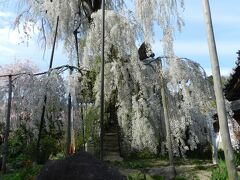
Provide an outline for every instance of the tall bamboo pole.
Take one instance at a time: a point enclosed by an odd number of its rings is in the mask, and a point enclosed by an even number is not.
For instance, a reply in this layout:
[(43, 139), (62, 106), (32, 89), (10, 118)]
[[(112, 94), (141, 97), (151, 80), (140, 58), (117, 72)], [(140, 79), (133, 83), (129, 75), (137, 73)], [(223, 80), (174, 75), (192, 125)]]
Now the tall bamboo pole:
[(103, 157), (103, 145), (104, 127), (103, 128), (104, 121), (104, 66), (105, 62), (104, 61), (104, 56), (105, 40), (105, 0), (102, 0), (102, 53), (101, 70), (101, 97), (100, 120), (100, 158), (102, 161)]
[(213, 29), (211, 15), (210, 9), (209, 2), (208, 0), (203, 0), (203, 10), (204, 12), (206, 29), (208, 42), (209, 52), (211, 61), (213, 78), (214, 82), (214, 88), (216, 99), (218, 116), (219, 120), (220, 129), (220, 133), (222, 140), (225, 158), (228, 172), (228, 176), (230, 180), (238, 180), (236, 168), (234, 162), (233, 150), (232, 146), (229, 132), (227, 116), (225, 104), (222, 87), (221, 80), (219, 64), (216, 47)]
[(58, 31), (59, 17), (60, 16), (57, 16), (57, 20), (55, 30), (54, 40), (52, 50), (50, 61), (49, 68), (50, 70), (52, 68), (53, 60), (55, 49), (57, 35)]
[[(44, 123), (44, 119), (46, 106), (47, 99), (47, 95), (45, 94), (44, 98), (44, 102), (43, 106), (42, 111), (40, 122), (40, 124), (38, 136), (37, 142), (36, 153), (37, 157), (36, 159), (39, 164), (40, 162), (40, 143), (42, 132), (43, 127)], [(57, 16), (57, 21), (55, 31), (54, 40), (52, 50), (50, 61), (49, 67), (49, 71), (52, 68), (53, 60), (55, 49), (56, 40), (57, 36), (58, 25), (59, 21), (59, 16)]]
[[(72, 136), (71, 132), (72, 122), (71, 124), (72, 112), (72, 98), (71, 93), (69, 90), (68, 97), (68, 118), (67, 133), (67, 142), (66, 155), (70, 155), (72, 153), (71, 150), (71, 144), (72, 146), (71, 141), (72, 139), (71, 134)], [(70, 69), (69, 72), (70, 70), (69, 74), (71, 77), (73, 69), (71, 67)]]
[(83, 112), (84, 114), (83, 109), (83, 100), (81, 103), (81, 112), (82, 126), (82, 131), (83, 145), (83, 150), (85, 151), (86, 150), (85, 143), (86, 143), (85, 136), (85, 125), (84, 116)]
[(170, 166), (174, 166), (173, 157), (172, 143), (171, 138), (171, 133), (169, 120), (169, 116), (167, 106), (167, 101), (165, 91), (165, 86), (163, 76), (162, 70), (162, 66), (161, 59), (157, 61), (157, 63), (159, 70), (159, 76), (161, 92), (162, 103), (164, 111), (164, 118), (166, 133), (167, 149), (168, 147), (169, 162)]
[(2, 173), (5, 174), (6, 172), (6, 165), (8, 150), (8, 141), (10, 126), (11, 107), (12, 97), (12, 77), (13, 76), (9, 75), (9, 82), (8, 99), (8, 103), (7, 110), (6, 123), (4, 135), (4, 139), (2, 153), (3, 157), (2, 155)]

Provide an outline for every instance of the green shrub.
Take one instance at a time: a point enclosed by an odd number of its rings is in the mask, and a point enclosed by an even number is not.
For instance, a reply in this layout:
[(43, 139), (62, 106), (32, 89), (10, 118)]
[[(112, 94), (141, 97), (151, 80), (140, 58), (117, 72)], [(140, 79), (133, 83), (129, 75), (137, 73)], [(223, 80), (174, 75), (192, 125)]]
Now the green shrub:
[(9, 162), (10, 164), (10, 165), (13, 169), (17, 169), (22, 168), (25, 166), (25, 162), (28, 161), (30, 161), (29, 156), (26, 156), (25, 154), (21, 154), (16, 157), (14, 158), (9, 158), (8, 164)]
[(235, 165), (238, 166), (240, 165), (240, 152), (239, 151), (235, 151), (234, 153), (234, 157)]
[(144, 174), (142, 174), (142, 173), (138, 171), (139, 172), (134, 172), (128, 175), (127, 179), (130, 180), (144, 180), (145, 178), (144, 179)]
[(135, 169), (143, 168), (148, 167), (149, 163), (148, 165), (148, 162), (145, 163), (141, 161), (128, 161), (124, 160), (126, 161), (118, 162), (118, 166), (126, 168)]
[(40, 161), (38, 162), (43, 163), (44, 163), (49, 159), (50, 155), (51, 155), (55, 156), (57, 153), (61, 151), (61, 149), (59, 149), (57, 140), (53, 138), (46, 136), (41, 140), (40, 153)]
[[(99, 154), (99, 150), (100, 152), (99, 145), (100, 141), (99, 139), (99, 135), (97, 132), (96, 125), (98, 122), (99, 116), (99, 112), (96, 108), (92, 107), (89, 107), (87, 111), (86, 116), (84, 117), (85, 135), (85, 143), (89, 141), (90, 139), (93, 141), (95, 154), (97, 157)], [(75, 135), (77, 135), (76, 144), (76, 149), (78, 150), (82, 150), (83, 148), (83, 138), (82, 129)]]
[(222, 150), (218, 150), (218, 158), (224, 160), (225, 160), (224, 151)]
[(134, 172), (128, 175), (127, 179), (130, 180), (163, 180), (165, 179), (161, 176), (152, 176), (145, 174), (147, 175), (145, 175), (139, 171), (135, 172)]
[(187, 180), (187, 178), (183, 176), (178, 176), (174, 179), (179, 180)]
[(24, 154), (27, 150), (28, 146), (30, 145), (33, 140), (33, 133), (27, 130), (26, 125), (20, 124), (20, 125), (17, 129), (17, 130), (11, 133), (10, 133), (8, 145), (9, 147), (9, 157), (11, 158), (15, 158), (19, 156), (20, 154)]
[(225, 160), (224, 162), (221, 158), (219, 161), (218, 167), (212, 171), (212, 175), (211, 179), (214, 180), (224, 180), (228, 179), (228, 175), (227, 168), (225, 162)]
[(157, 156), (148, 150), (150, 149), (144, 148), (146, 149), (144, 149), (141, 151), (131, 152), (130, 157), (129, 155), (129, 159), (145, 159), (154, 158)]
[(211, 160), (212, 158), (211, 145), (208, 143), (204, 145), (198, 144), (196, 149), (192, 151), (191, 150), (187, 151), (185, 155), (188, 157), (186, 158), (194, 159), (207, 160)]
[(36, 176), (40, 171), (42, 167), (41, 165), (30, 165), (32, 166), (28, 166), (24, 168), (17, 170), (10, 174), (7, 174), (1, 177), (0, 175), (0, 179), (7, 180), (32, 180), (37, 178), (35, 178)]
[(65, 157), (65, 153), (63, 152), (59, 152), (61, 153), (57, 153), (56, 155), (50, 155), (49, 160), (54, 160), (63, 159)]

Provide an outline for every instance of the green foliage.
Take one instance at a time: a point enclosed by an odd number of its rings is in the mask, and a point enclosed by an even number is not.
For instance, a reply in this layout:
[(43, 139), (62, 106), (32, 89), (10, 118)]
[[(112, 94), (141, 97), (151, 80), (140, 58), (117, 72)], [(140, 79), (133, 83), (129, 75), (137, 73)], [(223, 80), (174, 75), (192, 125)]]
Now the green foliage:
[(62, 149), (58, 146), (58, 141), (55, 139), (51, 137), (47, 136), (46, 136), (41, 140), (40, 153), (40, 163), (44, 163), (48, 160), (51, 155), (56, 155), (59, 151), (60, 153)]
[(218, 149), (218, 158), (224, 160), (225, 160), (224, 151), (220, 149), (219, 151)]
[(210, 168), (202, 165), (198, 165), (193, 169), (198, 170), (208, 170)]
[(22, 168), (26, 165), (26, 162), (31, 162), (33, 161), (29, 160), (29, 156), (28, 156), (24, 154), (21, 154), (13, 158), (9, 158), (8, 164), (9, 162), (10, 164), (13, 169), (17, 169)]
[(186, 152), (187, 159), (188, 158), (192, 159), (205, 160), (211, 160), (212, 158), (212, 152), (210, 143), (209, 143), (202, 145), (198, 144), (197, 147), (198, 148), (192, 151), (190, 150)]
[(28, 148), (31, 143), (32, 143), (33, 139), (33, 133), (27, 130), (26, 125), (21, 123), (17, 130), (10, 134), (9, 141), (9, 150), (10, 158), (15, 158), (21, 154), (27, 151)]
[[(94, 145), (95, 149), (95, 153), (98, 154), (99, 140), (99, 136), (96, 127), (98, 126), (96, 126), (98, 122), (99, 116), (99, 109), (97, 109), (94, 107), (89, 107), (87, 111), (85, 118), (84, 116), (85, 130), (85, 143), (89, 141), (92, 141)], [(82, 129), (80, 133), (79, 131), (77, 135), (76, 148), (80, 150), (83, 145), (83, 138)]]
[(130, 180), (144, 180), (145, 178), (144, 179), (144, 174), (143, 174), (139, 171), (135, 172), (134, 172), (130, 174), (129, 174), (127, 179)]
[(235, 151), (234, 154), (234, 158), (235, 164), (236, 166), (240, 166), (240, 152), (239, 151)]
[[(19, 127), (14, 131), (10, 134), (9, 139), (9, 162), (13, 162), (17, 160), (19, 164), (21, 160), (35, 160), (36, 156), (36, 139), (34, 139), (34, 136), (32, 132), (26, 128), (26, 123), (21, 123)], [(42, 163), (46, 162), (51, 154), (55, 155), (56, 154), (62, 150), (61, 143), (57, 140), (62, 138), (62, 133), (60, 136), (59, 134), (53, 126), (50, 126), (50, 130), (48, 132), (44, 132), (44, 133), (41, 140), (40, 151), (41, 149), (40, 155), (41, 159), (40, 157)]]
[(101, 58), (97, 56), (95, 59), (94, 64), (92, 64), (91, 70), (86, 72), (85, 76), (79, 81), (82, 81), (83, 85), (84, 88), (81, 89), (81, 93), (84, 100), (93, 100), (95, 99), (95, 95), (94, 88), (95, 82), (97, 78), (97, 76), (100, 72), (100, 68)]
[(35, 179), (36, 175), (41, 171), (39, 170), (43, 167), (40, 165), (30, 165), (21, 169), (19, 169), (9, 174), (7, 174), (1, 177), (0, 175), (0, 179), (7, 180), (31, 180)]
[(132, 151), (129, 158), (132, 159), (147, 159), (156, 157), (156, 155), (151, 152), (150, 151), (150, 150), (146, 148), (141, 151), (133, 152)]
[(139, 171), (135, 171), (137, 172), (134, 172), (128, 175), (127, 179), (130, 180), (163, 180), (165, 179), (161, 176), (150, 176), (146, 174), (147, 175), (145, 175)]
[(148, 163), (140, 162), (134, 161), (136, 162), (132, 161), (122, 161), (124, 162), (119, 162), (119, 164), (117, 165), (119, 165), (126, 168), (136, 169), (148, 167)]
[(65, 155), (63, 152), (59, 152), (61, 153), (57, 153), (56, 155), (50, 155), (49, 160), (55, 160), (62, 159), (66, 156)]
[(153, 167), (164, 166), (168, 164), (168, 162), (160, 159), (154, 158), (150, 159), (136, 159), (126, 160), (119, 162), (115, 162), (115, 165), (122, 168), (133, 169), (145, 168), (149, 167)]
[(224, 162), (221, 158), (219, 161), (218, 167), (212, 171), (212, 175), (211, 179), (214, 180), (224, 180), (228, 179), (228, 175), (227, 168), (225, 162), (225, 160)]
[[(227, 76), (221, 76), (221, 82), (223, 86), (226, 84), (229, 77)], [(208, 76), (207, 78), (211, 86), (212, 85), (213, 87), (214, 83), (213, 80), (213, 76), (211, 75), (212, 76)]]
[(176, 176), (175, 180), (188, 180), (186, 177), (182, 176)]
[(92, 70), (87, 72), (85, 78), (84, 76), (84, 81), (83, 81), (85, 89), (84, 87), (81, 92), (81, 93), (83, 97), (83, 99), (87, 100), (88, 99), (93, 100), (95, 97), (94, 90), (94, 86), (96, 79), (97, 75), (96, 71)]

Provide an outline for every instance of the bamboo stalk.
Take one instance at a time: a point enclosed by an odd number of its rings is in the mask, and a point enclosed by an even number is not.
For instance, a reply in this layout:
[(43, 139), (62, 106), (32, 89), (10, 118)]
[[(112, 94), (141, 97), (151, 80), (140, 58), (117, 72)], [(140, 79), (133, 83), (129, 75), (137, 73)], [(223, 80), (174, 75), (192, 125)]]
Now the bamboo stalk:
[(100, 117), (100, 158), (102, 161), (103, 157), (103, 143), (104, 129), (103, 124), (104, 126), (104, 64), (105, 66), (104, 57), (105, 40), (105, 0), (102, 0), (102, 53), (101, 70), (101, 97)]

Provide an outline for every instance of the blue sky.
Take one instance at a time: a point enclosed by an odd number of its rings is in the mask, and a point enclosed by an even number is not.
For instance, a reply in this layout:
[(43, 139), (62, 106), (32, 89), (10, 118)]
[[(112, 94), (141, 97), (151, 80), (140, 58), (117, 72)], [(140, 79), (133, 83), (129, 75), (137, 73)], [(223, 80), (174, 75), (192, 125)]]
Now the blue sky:
[[(234, 66), (237, 58), (236, 52), (240, 49), (240, 13), (239, 9), (240, 5), (240, 1), (236, 0), (210, 0), (210, 4), (212, 12), (212, 16), (216, 42), (221, 69), (221, 73), (225, 75), (229, 74)], [(185, 6), (184, 19), (186, 24), (181, 33), (177, 32), (175, 34), (175, 45), (174, 45), (176, 54), (180, 57), (185, 57), (197, 61), (205, 69), (208, 74), (211, 74), (211, 68), (209, 56), (202, 9), (202, 0), (185, 0)], [(17, 60), (29, 59), (36, 63), (42, 71), (48, 68), (49, 59), (51, 50), (48, 50), (43, 60), (43, 49), (38, 45), (36, 36), (29, 41), (28, 46), (26, 43), (20, 44), (21, 39), (17, 30), (13, 30), (12, 27), (15, 15), (12, 10), (6, 7), (0, 9), (0, 65), (8, 64)], [(67, 55), (63, 53), (63, 49), (60, 43), (55, 55), (54, 65), (67, 64)], [(162, 49), (159, 35), (161, 30), (155, 29), (155, 42), (153, 46), (154, 51), (157, 56), (161, 56)]]

